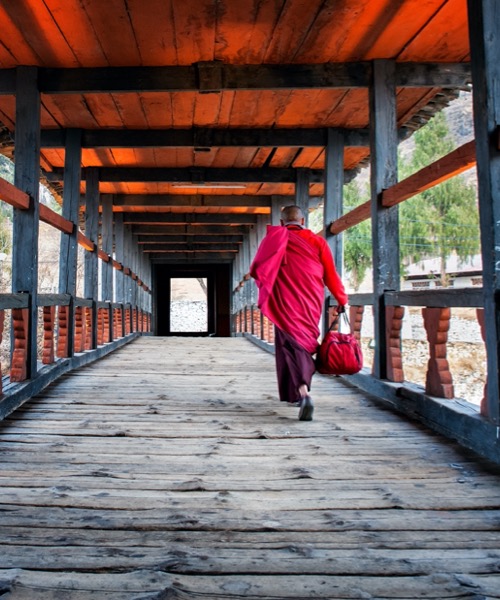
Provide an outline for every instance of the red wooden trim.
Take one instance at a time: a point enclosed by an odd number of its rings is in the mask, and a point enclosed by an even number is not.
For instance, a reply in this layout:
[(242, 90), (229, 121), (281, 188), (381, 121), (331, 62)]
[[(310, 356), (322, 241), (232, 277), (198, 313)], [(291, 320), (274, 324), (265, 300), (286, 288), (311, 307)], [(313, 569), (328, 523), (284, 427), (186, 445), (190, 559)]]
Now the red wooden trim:
[(74, 223), (63, 217), (45, 205), (41, 204), (39, 206), (39, 216), (40, 220), (52, 226), (62, 232), (69, 234), (73, 233), (75, 227)]
[(138, 279), (137, 273), (136, 275), (134, 272), (131, 272), (130, 277), (131, 275), (131, 277), (134, 281)]
[(56, 310), (56, 306), (43, 306), (43, 339), (42, 362), (44, 364), (51, 364), (55, 362), (54, 343), (54, 327)]
[(60, 358), (65, 358), (69, 357), (69, 306), (58, 306), (58, 328), (57, 351), (57, 356)]
[(96, 246), (94, 242), (87, 237), (80, 231), (78, 233), (78, 244), (84, 248), (89, 251), (94, 251)]
[(123, 270), (123, 265), (119, 262), (113, 259), (112, 258), (112, 262), (113, 268), (114, 268), (120, 271)]
[(23, 210), (27, 210), (30, 205), (30, 196), (6, 180), (0, 177), (0, 199), (14, 207)]
[(12, 309), (12, 317), (14, 340), (14, 347), (11, 360), (10, 381), (17, 382), (25, 381), (27, 377), (28, 347), (28, 337), (29, 315), (30, 312), (28, 308), (18, 309)]
[(124, 266), (123, 271), (125, 275), (130, 275), (131, 273), (131, 272), (130, 268), (126, 267), (125, 268)]
[(401, 306), (386, 306), (386, 325), (387, 347), (387, 378), (389, 381), (402, 383), (404, 380), (404, 376), (401, 346), (401, 333), (405, 308)]
[(110, 262), (111, 258), (107, 253), (102, 250), (98, 250), (98, 257), (102, 259), (105, 262)]
[(438, 184), (446, 180), (459, 174), (475, 165), (476, 161), (475, 144), (475, 140), (472, 140), (414, 174), (402, 181), (390, 187), (382, 192), (382, 205), (385, 207), (393, 206)]
[(447, 358), (447, 346), (449, 326), (451, 314), (450, 308), (423, 308), (422, 313), (429, 346), (429, 357), (426, 379), (425, 393), (433, 396), (450, 399), (454, 397), (454, 390), (452, 377)]

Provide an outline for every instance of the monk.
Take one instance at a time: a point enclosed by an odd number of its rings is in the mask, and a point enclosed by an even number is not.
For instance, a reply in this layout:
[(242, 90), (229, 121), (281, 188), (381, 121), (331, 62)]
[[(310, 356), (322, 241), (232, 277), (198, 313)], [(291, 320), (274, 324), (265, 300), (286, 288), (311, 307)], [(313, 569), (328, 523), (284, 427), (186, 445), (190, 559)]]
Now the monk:
[(323, 306), (325, 285), (337, 300), (339, 312), (343, 311), (348, 299), (342, 282), (336, 270), (331, 251), (325, 239), (305, 227), (305, 218), (299, 206), (293, 205), (283, 208), (281, 215), (281, 226), (268, 226), (266, 235), (260, 245), (250, 268), (250, 275), (254, 278), (259, 289), (258, 307), (275, 324), (275, 350), (277, 377), (280, 400), (299, 407), (299, 420), (309, 421), (313, 419), (314, 405), (310, 394), (311, 382), (315, 369), (314, 355), (318, 349), (319, 326)]

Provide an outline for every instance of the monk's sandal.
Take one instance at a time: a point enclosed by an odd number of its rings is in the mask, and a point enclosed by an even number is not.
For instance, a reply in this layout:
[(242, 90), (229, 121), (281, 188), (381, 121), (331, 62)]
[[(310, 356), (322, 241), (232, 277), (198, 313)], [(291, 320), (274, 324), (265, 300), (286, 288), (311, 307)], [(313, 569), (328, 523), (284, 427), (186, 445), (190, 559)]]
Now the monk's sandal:
[(304, 421), (310, 421), (313, 419), (314, 405), (311, 397), (308, 395), (302, 399), (299, 412), (299, 420)]

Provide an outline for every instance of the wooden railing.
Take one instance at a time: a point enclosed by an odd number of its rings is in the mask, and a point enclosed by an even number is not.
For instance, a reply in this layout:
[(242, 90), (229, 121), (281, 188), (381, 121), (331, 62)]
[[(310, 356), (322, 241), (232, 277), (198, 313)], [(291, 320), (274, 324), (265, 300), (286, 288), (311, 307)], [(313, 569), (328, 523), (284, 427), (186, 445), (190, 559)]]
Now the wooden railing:
[[(423, 326), (426, 332), (429, 352), (423, 393), (438, 398), (451, 399), (455, 397), (452, 375), (447, 358), (448, 333), (453, 308), (475, 308), (477, 319), (483, 340), (485, 335), (482, 289), (465, 288), (452, 290), (387, 292), (383, 297), (386, 317), (386, 378), (388, 382), (405, 383), (401, 332), (406, 307), (421, 307), (422, 311)], [(274, 345), (274, 326), (261, 312), (256, 304), (242, 307), (234, 316), (234, 333), (251, 335), (259, 341), (270, 346)], [(349, 318), (354, 335), (360, 340), (365, 317), (365, 307), (373, 305), (373, 294), (350, 294)], [(330, 297), (328, 326), (332, 321), (335, 314), (336, 302)], [(480, 408), (482, 415), (485, 411), (485, 397)], [(252, 286), (253, 282), (246, 282), (244, 286)]]
[[(30, 352), (28, 332), (30, 328), (29, 318), (35, 301), (39, 310), (37, 345), (40, 367), (54, 365), (60, 361), (85, 353), (90, 354), (108, 344), (151, 330), (151, 313), (140, 306), (129, 303), (114, 303), (76, 297), (66, 294), (36, 294), (35, 300), (29, 293), (0, 294), (0, 344), (5, 333), (6, 313), (10, 311), (11, 325), (10, 363), (8, 369), (8, 383), (21, 383), (27, 380), (28, 357)], [(78, 230), (77, 243), (88, 252), (97, 252), (98, 258), (105, 262), (111, 263), (114, 268), (132, 279), (136, 285), (149, 292), (148, 286), (129, 268), (124, 266), (112, 257), (96, 247), (95, 243)], [(31, 202), (30, 197), (0, 177), (0, 199), (19, 210), (28, 210)], [(73, 234), (77, 225), (44, 205), (39, 204), (39, 219), (65, 234)], [(5, 367), (0, 366), (0, 396), (4, 391), (3, 387)], [(0, 412), (7, 415), (8, 408)]]

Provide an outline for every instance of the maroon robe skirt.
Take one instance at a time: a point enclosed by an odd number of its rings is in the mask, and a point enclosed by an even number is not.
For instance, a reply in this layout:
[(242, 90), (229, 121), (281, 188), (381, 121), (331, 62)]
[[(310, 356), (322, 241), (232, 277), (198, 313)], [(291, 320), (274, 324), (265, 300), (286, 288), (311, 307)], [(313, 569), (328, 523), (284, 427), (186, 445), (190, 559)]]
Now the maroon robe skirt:
[(310, 391), (312, 377), (315, 371), (315, 363), (310, 353), (296, 342), (293, 338), (275, 326), (275, 352), (278, 386), (280, 401), (294, 401), (300, 399), (298, 388), (304, 383)]

